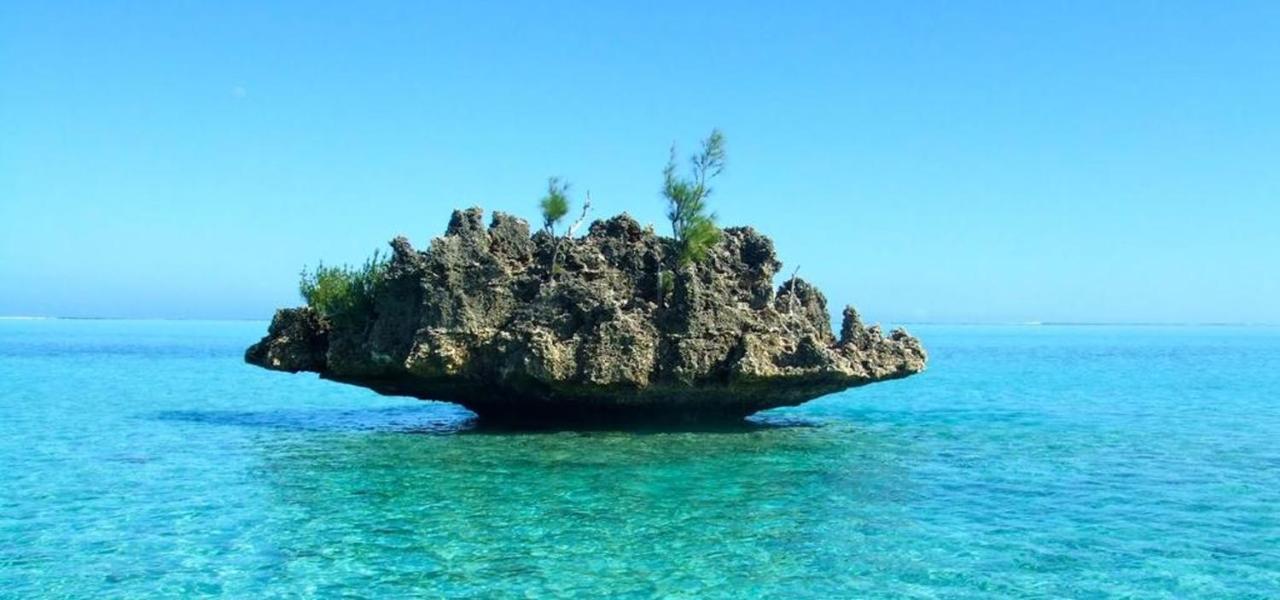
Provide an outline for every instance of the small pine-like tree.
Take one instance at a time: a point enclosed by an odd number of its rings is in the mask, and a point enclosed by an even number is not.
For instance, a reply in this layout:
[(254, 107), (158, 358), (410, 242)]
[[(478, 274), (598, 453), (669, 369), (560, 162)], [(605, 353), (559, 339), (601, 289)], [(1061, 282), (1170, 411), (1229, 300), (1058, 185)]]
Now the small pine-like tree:
[(668, 217), (672, 224), (672, 232), (680, 250), (679, 261), (681, 265), (704, 260), (709, 249), (720, 239), (720, 230), (715, 226), (716, 214), (707, 212), (706, 199), (713, 192), (709, 182), (723, 172), (726, 157), (724, 136), (718, 129), (714, 129), (703, 142), (700, 153), (690, 158), (693, 173), (688, 178), (677, 175), (677, 152), (673, 144), (669, 161), (664, 171), (663, 195), (668, 201)]
[(562, 241), (569, 239), (586, 218), (591, 206), (591, 199), (589, 190), (583, 203), (581, 216), (572, 224), (568, 227), (563, 236), (557, 236), (555, 230), (556, 226), (567, 214), (569, 210), (569, 200), (568, 196), (569, 184), (556, 177), (552, 177), (548, 181), (547, 194), (541, 199), (539, 203), (543, 220), (543, 229), (552, 239), (552, 254), (550, 268), (548, 272), (549, 280), (553, 282), (559, 270), (559, 258)]
[(540, 201), (540, 207), (543, 220), (543, 227), (550, 235), (555, 236), (555, 226), (569, 211), (568, 193), (569, 184), (556, 177), (548, 179), (548, 187), (547, 194)]

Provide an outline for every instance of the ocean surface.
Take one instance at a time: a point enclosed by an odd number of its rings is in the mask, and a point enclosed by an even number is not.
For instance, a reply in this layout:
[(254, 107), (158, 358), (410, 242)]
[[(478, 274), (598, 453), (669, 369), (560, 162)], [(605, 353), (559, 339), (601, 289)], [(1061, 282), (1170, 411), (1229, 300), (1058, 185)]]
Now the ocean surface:
[(1280, 328), (1183, 327), (916, 326), (931, 356), (926, 374), (825, 397), (802, 407), (764, 413), (743, 426), (691, 431), (514, 432), (485, 428), (451, 405), (387, 397), (302, 375), (267, 372), (241, 363), (242, 350), (266, 330), (263, 322), (0, 321), (0, 598), (372, 597), (775, 597), (1007, 597), (1280, 598)]

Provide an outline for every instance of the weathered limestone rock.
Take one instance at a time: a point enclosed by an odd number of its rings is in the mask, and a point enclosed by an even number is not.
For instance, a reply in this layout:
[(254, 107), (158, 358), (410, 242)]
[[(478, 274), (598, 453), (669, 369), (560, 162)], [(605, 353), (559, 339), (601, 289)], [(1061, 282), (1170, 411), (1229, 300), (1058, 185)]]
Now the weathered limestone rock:
[(738, 418), (771, 407), (793, 405), (850, 387), (911, 375), (925, 369), (926, 354), (918, 340), (898, 329), (885, 338), (877, 326), (865, 327), (852, 307), (845, 308), (839, 338), (833, 335), (825, 297), (813, 286), (797, 277), (774, 291), (772, 282), (780, 267), (771, 240), (750, 228), (729, 228), (702, 263), (678, 267), (674, 243), (624, 215), (592, 223), (584, 238), (556, 239), (542, 231), (530, 236), (528, 223), (499, 211), (485, 228), (481, 210), (454, 211), (445, 235), (418, 252), (403, 238), (394, 239), (386, 283), (377, 292), (371, 313), (338, 320), (325, 319), (309, 308), (279, 309), (265, 338), (246, 351), (246, 362), (276, 371), (314, 371), (328, 379), (367, 387), (381, 393), (456, 402), (489, 419), (534, 420), (589, 420)]

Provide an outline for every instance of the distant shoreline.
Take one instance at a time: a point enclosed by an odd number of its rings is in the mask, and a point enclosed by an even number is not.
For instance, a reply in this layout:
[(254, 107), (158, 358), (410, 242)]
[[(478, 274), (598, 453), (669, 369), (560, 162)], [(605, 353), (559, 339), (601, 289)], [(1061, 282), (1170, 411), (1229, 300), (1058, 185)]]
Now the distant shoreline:
[(205, 318), (195, 317), (189, 318), (167, 317), (91, 317), (69, 316), (0, 316), (0, 321), (40, 321), (44, 320), (71, 321), (160, 321), (193, 322), (269, 322), (271, 317), (255, 318)]
[(956, 322), (934, 321), (920, 321), (916, 322), (899, 322), (904, 325), (977, 326), (1058, 327), (1206, 327), (1280, 327), (1280, 323), (1226, 322), (1071, 322), (1065, 321), (1057, 322), (1053, 321), (1039, 322)]

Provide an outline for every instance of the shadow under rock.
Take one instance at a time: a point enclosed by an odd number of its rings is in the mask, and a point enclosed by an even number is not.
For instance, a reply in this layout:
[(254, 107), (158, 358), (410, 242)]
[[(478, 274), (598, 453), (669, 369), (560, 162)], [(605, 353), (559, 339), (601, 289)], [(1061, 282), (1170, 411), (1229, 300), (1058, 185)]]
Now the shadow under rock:
[(822, 422), (790, 416), (776, 416), (763, 413), (743, 418), (719, 420), (669, 421), (651, 419), (633, 420), (599, 420), (566, 422), (553, 420), (535, 420), (520, 422), (477, 418), (472, 427), (460, 433), (475, 435), (551, 434), (567, 432), (655, 434), (680, 433), (706, 433), (710, 434), (739, 433), (749, 433), (775, 429), (822, 426)]
[(338, 409), (308, 408), (255, 411), (220, 410), (188, 410), (166, 411), (151, 414), (150, 418), (162, 421), (173, 421), (224, 426), (245, 427), (294, 431), (372, 431), (402, 433), (453, 434), (475, 427), (476, 415), (459, 407), (441, 403), (423, 403), (417, 406), (399, 406), (364, 409)]
[(767, 412), (736, 420), (685, 422), (640, 421), (567, 423), (552, 421), (515, 422), (486, 420), (461, 407), (445, 403), (423, 403), (416, 406), (399, 406), (364, 409), (338, 409), (308, 408), (255, 411), (215, 410), (181, 410), (152, 413), (149, 417), (157, 420), (227, 426), (300, 431), (370, 431), (415, 434), (451, 435), (456, 434), (486, 435), (549, 434), (568, 432), (602, 433), (619, 432), (642, 434), (687, 433), (747, 433), (787, 428), (822, 427), (823, 421), (801, 418), (791, 415), (774, 415)]

